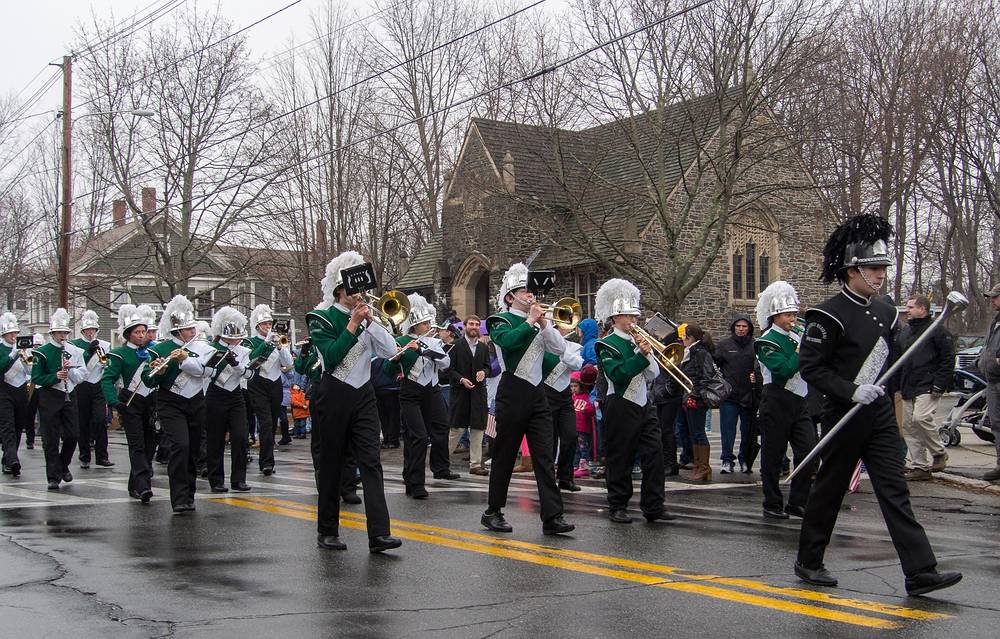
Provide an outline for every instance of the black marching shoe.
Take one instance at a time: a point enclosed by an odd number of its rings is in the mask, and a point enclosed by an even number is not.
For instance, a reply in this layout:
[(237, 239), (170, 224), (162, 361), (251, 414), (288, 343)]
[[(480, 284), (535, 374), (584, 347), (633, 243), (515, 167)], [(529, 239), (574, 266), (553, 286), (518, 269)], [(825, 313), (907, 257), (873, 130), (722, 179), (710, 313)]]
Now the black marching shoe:
[(223, 485), (219, 485), (217, 486), (211, 486), (209, 490), (213, 493), (228, 493), (229, 489)]
[(664, 508), (663, 510), (658, 513), (654, 514), (643, 514), (646, 520), (651, 523), (658, 521), (672, 521), (676, 519), (676, 516)]
[(414, 499), (422, 500), (426, 500), (429, 496), (427, 490), (422, 487), (418, 487), (416, 488), (411, 488), (408, 494)]
[(764, 518), (771, 519), (780, 520), (789, 519), (789, 514), (788, 514), (782, 510), (776, 510), (772, 508), (765, 507), (763, 510), (763, 514)]
[(116, 464), (108, 459), (103, 459), (102, 460), (98, 460), (94, 463), (98, 466), (105, 467), (112, 467)]
[(235, 483), (231, 485), (231, 489), (236, 492), (248, 492), (252, 490), (251, 487), (244, 482), (238, 482), (240, 483)]
[(953, 586), (962, 580), (963, 575), (958, 572), (944, 572), (940, 573), (935, 570), (933, 570), (905, 578), (905, 586), (908, 594), (912, 596), (922, 595), (937, 590)]
[(63, 472), (62, 481), (68, 483), (73, 481), (73, 477), (70, 471), (67, 468), (67, 470)]
[(265, 476), (271, 476), (274, 472), (274, 468), (272, 467), (266, 467), (261, 469), (262, 474)]
[(805, 512), (805, 507), (790, 504), (786, 504), (784, 508), (784, 512), (789, 515), (799, 518), (804, 518)]
[(488, 510), (481, 516), (481, 524), (486, 528), (494, 532), (511, 533), (513, 529), (511, 525), (505, 519), (502, 511), (498, 510), (492, 512)]
[(153, 492), (147, 488), (139, 494), (139, 498), (142, 504), (148, 504), (153, 496)]
[(386, 536), (381, 536), (370, 538), (369, 543), (369, 549), (370, 553), (379, 553), (400, 547), (402, 543), (400, 539), (385, 535)]
[(129, 490), (129, 496), (134, 499), (138, 500), (141, 498), (138, 490), (132, 489), (133, 490)]
[(548, 535), (567, 534), (575, 529), (575, 525), (567, 523), (564, 519), (562, 515), (557, 515), (543, 523), (543, 534)]
[(837, 579), (822, 565), (817, 568), (807, 568), (797, 560), (794, 565), (794, 572), (801, 580), (813, 585), (828, 587), (836, 587), (838, 583)]
[(21, 465), (19, 461), (16, 461), (10, 465), (11, 475), (16, 478), (20, 476), (21, 469)]
[(347, 547), (345, 543), (340, 540), (339, 536), (335, 535), (323, 535), (321, 534), (317, 536), (317, 547), (328, 550), (346, 550)]
[(172, 507), (173, 513), (178, 514), (195, 511), (195, 507), (193, 503), (186, 503), (184, 504), (180, 504)]
[(434, 479), (447, 480), (455, 480), (460, 478), (460, 474), (449, 471), (445, 473), (434, 474)]
[(90, 462), (88, 461), (80, 460), (79, 465), (80, 469), (89, 469), (90, 467)]
[(344, 502), (345, 503), (354, 505), (358, 505), (362, 503), (362, 499), (358, 496), (356, 492), (349, 492), (347, 493), (343, 493), (341, 497)]
[(566, 491), (573, 492), (577, 492), (583, 489), (581, 487), (571, 480), (560, 480), (558, 483), (559, 488)]
[(632, 523), (633, 519), (628, 515), (626, 509), (612, 509), (609, 513), (609, 518), (612, 522), (619, 523)]
[(52, 481), (48, 481), (48, 490), (59, 490), (60, 486), (60, 482), (57, 480), (50, 480)]

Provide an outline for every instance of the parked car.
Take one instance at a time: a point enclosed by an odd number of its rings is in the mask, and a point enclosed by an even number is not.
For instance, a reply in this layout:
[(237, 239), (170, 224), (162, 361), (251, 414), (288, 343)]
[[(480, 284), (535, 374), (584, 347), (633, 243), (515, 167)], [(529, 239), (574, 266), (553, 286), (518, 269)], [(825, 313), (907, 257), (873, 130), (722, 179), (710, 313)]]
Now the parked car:
[(981, 335), (959, 335), (956, 340), (956, 353), (955, 368), (958, 370), (963, 370), (976, 371), (976, 360), (981, 352), (985, 342), (985, 337)]

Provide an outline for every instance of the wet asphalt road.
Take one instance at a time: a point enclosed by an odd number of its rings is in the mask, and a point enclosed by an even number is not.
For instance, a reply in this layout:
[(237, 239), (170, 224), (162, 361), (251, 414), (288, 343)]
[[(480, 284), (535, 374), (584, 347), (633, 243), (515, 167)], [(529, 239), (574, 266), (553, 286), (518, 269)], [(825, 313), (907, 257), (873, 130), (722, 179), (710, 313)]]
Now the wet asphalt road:
[(513, 636), (553, 637), (648, 636), (724, 637), (997, 637), (1000, 624), (1000, 506), (995, 497), (929, 481), (913, 486), (915, 509), (931, 538), (942, 568), (965, 572), (964, 582), (931, 598), (906, 598), (897, 559), (868, 486), (847, 499), (826, 562), (839, 578), (841, 588), (824, 590), (802, 585), (791, 573), (798, 528), (796, 521), (773, 523), (760, 518), (758, 486), (734, 483), (694, 488), (679, 482), (668, 483), (668, 502), (680, 518), (673, 523), (619, 525), (607, 521), (603, 490), (593, 481), (584, 492), (564, 496), (568, 520), (578, 525), (573, 535), (557, 538), (542, 536), (533, 481), (518, 475), (506, 513), (516, 531), (506, 536), (485, 532), (477, 523), (486, 501), (486, 479), (463, 474), (458, 482), (429, 481), (430, 499), (419, 503), (402, 495), (397, 450), (385, 455), (388, 501), (396, 535), (404, 538), (403, 548), (386, 555), (368, 554), (362, 506), (345, 507), (342, 530), (347, 552), (322, 551), (315, 547), (315, 497), (306, 441), (278, 451), (277, 474), (269, 479), (251, 471), (252, 494), (217, 499), (200, 480), (196, 514), (171, 516), (163, 466), (157, 466), (156, 500), (144, 507), (126, 496), (127, 459), (120, 443), (113, 448), (114, 469), (73, 470), (76, 480), (56, 494), (46, 492), (40, 449), (21, 452), (25, 469), (20, 480), (0, 479), (0, 637), (266, 637), (271, 636), (462, 637)]

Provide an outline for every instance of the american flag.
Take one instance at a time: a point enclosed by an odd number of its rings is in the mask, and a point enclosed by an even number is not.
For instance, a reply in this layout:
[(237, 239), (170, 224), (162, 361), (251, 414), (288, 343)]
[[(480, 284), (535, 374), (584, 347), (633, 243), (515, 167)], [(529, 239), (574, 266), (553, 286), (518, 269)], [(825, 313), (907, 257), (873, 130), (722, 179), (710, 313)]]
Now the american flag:
[(849, 487), (849, 492), (852, 493), (856, 492), (859, 486), (862, 472), (866, 469), (864, 469), (863, 461), (859, 461), (852, 475)]
[(489, 412), (488, 415), (484, 434), (494, 439), (496, 438), (496, 420), (494, 412)]

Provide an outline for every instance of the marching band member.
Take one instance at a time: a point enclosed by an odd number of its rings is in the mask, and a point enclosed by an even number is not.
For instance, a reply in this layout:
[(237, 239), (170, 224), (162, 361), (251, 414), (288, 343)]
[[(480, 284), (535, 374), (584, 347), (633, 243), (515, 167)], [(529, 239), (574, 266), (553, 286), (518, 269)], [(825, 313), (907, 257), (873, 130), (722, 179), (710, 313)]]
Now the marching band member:
[(482, 525), (492, 531), (510, 533), (513, 529), (503, 516), (502, 508), (506, 505), (509, 485), (517, 452), (522, 440), (526, 436), (532, 458), (540, 502), (544, 534), (565, 534), (576, 528), (564, 520), (562, 500), (556, 482), (552, 457), (553, 443), (552, 416), (542, 384), (543, 353), (547, 351), (559, 356), (565, 352), (566, 344), (562, 336), (546, 318), (543, 311), (527, 288), (528, 268), (522, 263), (516, 263), (509, 268), (503, 277), (497, 299), (499, 312), (487, 319), (488, 332), (496, 348), (502, 372), (496, 396), (497, 435), (489, 481), (488, 507), (481, 518)]
[(791, 515), (803, 517), (815, 468), (804, 469), (793, 479), (787, 505), (783, 505), (783, 497), (779, 487), (779, 479), (787, 447), (791, 444), (796, 464), (808, 454), (816, 444), (816, 429), (808, 414), (806, 400), (808, 388), (799, 371), (799, 353), (801, 333), (797, 328), (798, 298), (795, 289), (786, 281), (774, 281), (760, 294), (756, 309), (758, 324), (764, 332), (754, 343), (754, 349), (761, 366), (763, 389), (758, 423), (762, 438), (761, 472), (764, 517), (774, 519), (786, 519)]
[(91, 460), (91, 447), (93, 442), (95, 462), (97, 466), (110, 467), (115, 465), (109, 459), (108, 445), (107, 406), (101, 387), (101, 382), (107, 361), (107, 354), (110, 350), (110, 343), (98, 338), (99, 318), (93, 310), (85, 310), (80, 319), (81, 337), (70, 342), (85, 352), (84, 356), (86, 379), (76, 387), (77, 402), (79, 411), (79, 462), (82, 469), (89, 469)]
[(347, 546), (339, 539), (339, 519), (342, 470), (349, 446), (361, 471), (370, 552), (380, 552), (401, 546), (401, 540), (390, 536), (390, 525), (383, 484), (379, 445), (380, 427), (374, 391), (370, 381), (372, 355), (389, 358), (397, 353), (396, 345), (388, 329), (372, 317), (372, 308), (365, 303), (362, 294), (349, 295), (343, 285), (342, 270), (365, 263), (359, 253), (348, 251), (337, 256), (328, 264), (321, 284), (326, 308), (310, 312), (307, 317), (311, 341), (323, 373), (315, 402), (311, 405), (314, 424), (319, 426), (321, 440), (318, 509), (318, 547), (343, 551)]
[(31, 375), (31, 379), (39, 396), (39, 430), (42, 437), (46, 464), (46, 473), (49, 490), (58, 490), (61, 482), (71, 482), (73, 478), (69, 468), (79, 435), (78, 420), (79, 416), (74, 389), (86, 376), (82, 350), (68, 342), (71, 317), (65, 309), (59, 307), (50, 318), (49, 340), (33, 352), (34, 360)]
[(16, 316), (10, 312), (0, 315), (0, 372), (3, 376), (0, 386), (0, 443), (3, 451), (2, 472), (17, 478), (20, 474), (21, 466), (18, 455), (19, 439), (18, 428), (27, 421), (28, 403), (27, 384), (31, 370), (22, 351), (17, 348), (17, 336), (20, 329)]
[[(196, 323), (197, 339), (188, 347), (202, 357), (209, 357), (217, 351), (212, 344), (212, 328), (208, 321), (200, 320)], [(207, 402), (205, 403), (201, 420), (202, 426), (200, 440), (200, 446), (196, 460), (196, 468), (198, 477), (208, 478), (206, 458), (208, 441), (207, 434)], [(207, 396), (207, 392), (212, 382), (212, 373), (207, 373), (202, 379), (202, 394)]]
[(255, 334), (242, 344), (250, 350), (250, 360), (261, 362), (247, 384), (256, 421), (259, 445), (259, 468), (266, 477), (274, 473), (274, 439), (275, 429), (282, 406), (282, 371), (291, 368), (293, 364), (290, 349), (286, 346), (278, 346), (278, 333), (272, 332), (273, 320), (272, 310), (267, 305), (259, 304), (250, 313), (250, 323), (254, 328)]
[(157, 411), (161, 426), (161, 444), (167, 451), (171, 503), (174, 514), (195, 511), (194, 502), (196, 486), (196, 457), (199, 450), (203, 415), (204, 399), (202, 392), (202, 379), (206, 371), (198, 354), (189, 348), (197, 334), (193, 305), (184, 295), (176, 295), (166, 306), (160, 322), (160, 334), (172, 336), (156, 344), (151, 350), (158, 360), (146, 365), (142, 378), (144, 383), (157, 389)]
[(246, 492), (252, 489), (246, 484), (247, 455), (249, 446), (246, 406), (242, 390), (242, 382), (252, 374), (248, 369), (250, 350), (241, 344), (247, 336), (245, 316), (234, 308), (227, 306), (216, 311), (211, 326), (212, 348), (226, 354), (208, 377), (210, 385), (206, 393), (207, 439), (206, 452), (207, 476), (213, 493), (229, 492), (225, 485), (224, 457), (226, 433), (229, 433), (231, 460), (230, 485), (235, 492)]
[(873, 384), (889, 366), (898, 316), (896, 308), (877, 297), (892, 261), (886, 250), (893, 228), (877, 214), (854, 216), (835, 230), (825, 246), (822, 279), (827, 283), (839, 282), (842, 288), (836, 295), (805, 313), (807, 324), (800, 351), (800, 368), (804, 381), (825, 394), (821, 424), (825, 430), (833, 427), (857, 402), (864, 407), (847, 424), (843, 433), (820, 452), (822, 460), (809, 498), (801, 528), (798, 556), (794, 568), (797, 576), (808, 583), (821, 586), (837, 586), (837, 580), (824, 566), (823, 561), (850, 478), (859, 460), (863, 460), (905, 575), (905, 587), (909, 595), (920, 595), (958, 583), (963, 576), (956, 572), (940, 573), (926, 534), (914, 516), (904, 475), (903, 444), (895, 418), (892, 400), (882, 387)]
[(675, 517), (666, 510), (664, 488), (665, 474), (659, 421), (648, 392), (648, 386), (659, 374), (659, 365), (647, 340), (633, 335), (636, 319), (641, 315), (639, 290), (631, 283), (622, 279), (610, 279), (599, 288), (595, 297), (595, 315), (599, 322), (611, 320), (612, 330), (595, 344), (595, 349), (608, 383), (607, 397), (602, 407), (607, 441), (606, 474), (610, 520), (617, 523), (632, 523), (626, 509), (633, 493), (631, 471), (635, 457), (639, 457), (642, 470), (640, 494), (640, 508), (647, 521), (671, 520)]
[(132, 304), (123, 304), (118, 311), (118, 330), (125, 344), (108, 352), (108, 361), (101, 380), (103, 394), (108, 406), (117, 411), (127, 441), (130, 466), (128, 489), (129, 495), (147, 504), (153, 495), (151, 488), (152, 471), (151, 467), (154, 442), (154, 427), (152, 421), (151, 393), (152, 389), (142, 382), (142, 373), (151, 356), (147, 348), (146, 331), (149, 318)]
[[(577, 446), (576, 416), (570, 385), (570, 374), (583, 368), (583, 360), (581, 355), (582, 345), (576, 342), (567, 341), (565, 350), (561, 356), (547, 351), (543, 355), (542, 374), (546, 396), (551, 413), (553, 428), (553, 457), (556, 461), (557, 480), (560, 489), (575, 492), (582, 489), (574, 482), (574, 462)], [(564, 329), (557, 329), (565, 337)]]
[[(154, 386), (147, 398), (146, 404), (150, 413), (150, 420), (154, 426), (154, 446), (145, 452), (150, 459), (151, 469), (153, 460), (163, 464), (167, 464), (167, 456), (165, 448), (161, 446), (161, 432), (157, 427), (158, 421), (156, 416), (157, 390)], [(137, 306), (138, 313), (143, 316), (147, 326), (145, 347), (150, 350), (158, 341), (158, 324), (155, 311), (147, 303)]]
[(435, 318), (435, 309), (420, 294), (408, 295), (411, 310), (399, 329), (405, 334), (396, 339), (396, 344), (403, 349), (394, 360), (387, 360), (384, 365), (386, 372), (393, 374), (402, 373), (399, 396), (400, 412), (407, 427), (407, 433), (404, 442), (404, 469), (403, 476), (406, 494), (416, 499), (426, 499), (428, 495), (425, 486), (425, 468), (428, 444), (434, 434), (443, 434), (447, 445), (448, 422), (446, 408), (438, 384), (439, 371), (449, 368), (450, 360), (440, 340), (424, 335), (430, 330)]

